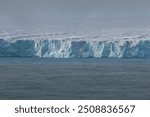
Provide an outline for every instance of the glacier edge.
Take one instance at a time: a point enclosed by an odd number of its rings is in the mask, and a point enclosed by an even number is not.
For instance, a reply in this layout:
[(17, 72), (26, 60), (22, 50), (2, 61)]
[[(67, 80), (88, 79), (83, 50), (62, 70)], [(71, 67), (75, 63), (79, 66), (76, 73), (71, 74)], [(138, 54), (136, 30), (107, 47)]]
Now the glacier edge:
[(150, 58), (150, 40), (148, 39), (140, 40), (131, 40), (103, 41), (98, 41), (86, 40), (88, 41), (82, 40), (55, 40), (44, 39), (42, 40), (30, 40), (28, 39), (24, 40), (18, 39), (20, 40), (11, 41), (3, 39), (0, 39), (0, 57), (41, 57), (60, 58), (87, 58), (91, 57), (110, 58)]

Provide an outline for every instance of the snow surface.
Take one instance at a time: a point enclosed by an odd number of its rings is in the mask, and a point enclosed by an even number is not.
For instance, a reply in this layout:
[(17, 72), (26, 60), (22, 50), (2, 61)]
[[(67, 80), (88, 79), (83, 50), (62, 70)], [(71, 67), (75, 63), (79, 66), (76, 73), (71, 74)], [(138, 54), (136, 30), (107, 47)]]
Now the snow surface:
[(74, 31), (67, 32), (59, 31), (55, 32), (49, 31), (29, 31), (27, 32), (18, 30), (10, 31), (0, 31), (0, 57), (43, 57), (64, 58), (84, 58), (91, 57), (112, 58), (150, 58), (150, 35), (149, 30), (127, 30), (129, 31), (119, 29), (115, 30), (116, 29), (112, 30), (102, 30), (92, 31), (94, 30), (78, 31), (74, 32)]

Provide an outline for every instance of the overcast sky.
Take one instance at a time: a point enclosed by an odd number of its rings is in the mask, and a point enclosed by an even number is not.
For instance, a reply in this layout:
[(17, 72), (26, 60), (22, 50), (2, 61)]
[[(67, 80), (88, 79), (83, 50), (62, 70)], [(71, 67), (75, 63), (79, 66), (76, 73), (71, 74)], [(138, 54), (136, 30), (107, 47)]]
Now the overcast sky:
[(149, 24), (150, 14), (150, 0), (0, 0), (0, 23), (1, 27), (3, 27), (12, 25), (29, 25), (33, 24), (38, 25), (36, 24), (47, 25), (67, 25), (74, 24), (78, 25), (85, 24), (85, 25), (90, 24), (90, 25), (95, 24), (99, 24), (99, 26), (110, 25), (110, 26), (117, 25), (128, 24), (148, 26), (150, 23)]

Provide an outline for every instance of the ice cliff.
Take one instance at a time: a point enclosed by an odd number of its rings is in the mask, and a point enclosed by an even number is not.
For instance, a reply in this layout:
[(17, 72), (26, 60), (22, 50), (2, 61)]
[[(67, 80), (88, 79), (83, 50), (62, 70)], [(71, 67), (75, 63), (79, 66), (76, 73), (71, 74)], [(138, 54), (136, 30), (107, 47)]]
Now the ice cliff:
[(111, 58), (150, 58), (150, 38), (145, 36), (119, 39), (104, 40), (96, 39), (94, 38), (101, 38), (99, 37), (87, 37), (83, 39), (81, 38), (83, 37), (77, 38), (79, 37), (73, 38), (67, 38), (59, 39), (52, 37), (48, 37), (36, 38), (40, 36), (18, 36), (16, 40), (16, 37), (6, 38), (7, 37), (1, 35), (0, 44), (0, 57), (43, 57), (64, 58), (85, 58), (90, 57)]

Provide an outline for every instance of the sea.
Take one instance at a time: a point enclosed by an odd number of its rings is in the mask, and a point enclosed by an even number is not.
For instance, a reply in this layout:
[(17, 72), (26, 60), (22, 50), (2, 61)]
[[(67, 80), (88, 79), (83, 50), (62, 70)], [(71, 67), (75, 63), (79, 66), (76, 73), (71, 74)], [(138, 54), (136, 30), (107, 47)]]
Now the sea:
[(3, 100), (150, 100), (150, 59), (134, 59), (136, 58), (128, 59), (122, 59), (100, 58), (55, 58), (23, 58), (17, 57), (9, 58), (3, 57), (5, 58), (0, 58), (0, 99)]

